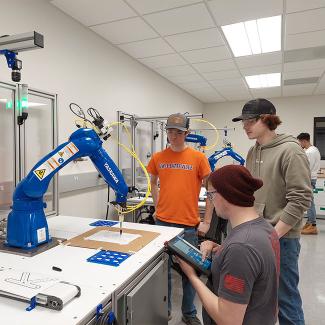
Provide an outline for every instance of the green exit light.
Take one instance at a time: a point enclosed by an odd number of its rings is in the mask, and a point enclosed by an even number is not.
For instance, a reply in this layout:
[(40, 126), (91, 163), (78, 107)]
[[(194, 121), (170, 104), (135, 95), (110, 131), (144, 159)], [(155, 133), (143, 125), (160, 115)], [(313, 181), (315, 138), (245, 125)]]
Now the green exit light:
[(12, 101), (7, 101), (6, 104), (6, 109), (12, 109), (13, 108), (13, 104)]
[(24, 110), (24, 108), (28, 108), (28, 102), (27, 98), (22, 98), (21, 102), (21, 106)]

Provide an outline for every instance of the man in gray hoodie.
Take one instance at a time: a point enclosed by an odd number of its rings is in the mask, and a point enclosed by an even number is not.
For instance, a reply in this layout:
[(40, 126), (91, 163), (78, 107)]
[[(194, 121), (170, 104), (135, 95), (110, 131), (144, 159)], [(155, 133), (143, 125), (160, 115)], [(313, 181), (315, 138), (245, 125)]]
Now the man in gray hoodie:
[(265, 99), (255, 99), (246, 103), (242, 110), (242, 115), (233, 119), (234, 122), (242, 121), (243, 127), (249, 139), (256, 140), (255, 145), (249, 150), (246, 161), (246, 166), (254, 177), (263, 179), (264, 186), (255, 193), (255, 205), (260, 215), (267, 219), (274, 227), (280, 239), (281, 256), (280, 261), (279, 300), (279, 325), (305, 325), (301, 298), (298, 288), (299, 278), (298, 261), (300, 250), (299, 238), (304, 212), (309, 208), (312, 198), (312, 193), (308, 160), (298, 141), (292, 136), (281, 134), (276, 134), (275, 130), (281, 122), (272, 103)]

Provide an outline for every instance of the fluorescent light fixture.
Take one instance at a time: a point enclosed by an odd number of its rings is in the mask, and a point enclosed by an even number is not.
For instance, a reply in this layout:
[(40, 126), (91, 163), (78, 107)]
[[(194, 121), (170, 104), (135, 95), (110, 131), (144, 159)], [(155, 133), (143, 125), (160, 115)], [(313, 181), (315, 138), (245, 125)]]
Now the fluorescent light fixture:
[[(42, 103), (38, 103), (28, 102), (24, 101), (24, 105), (26, 105), (23, 107), (26, 107), (27, 104), (27, 107), (32, 107), (45, 106), (48, 104)], [(12, 106), (12, 101), (7, 99), (1, 99), (0, 97), (0, 103), (2, 103), (6, 104), (11, 103)]]
[(270, 17), (227, 25), (221, 27), (231, 49), (235, 57), (279, 51), (281, 50), (281, 15)]
[(245, 76), (246, 81), (250, 89), (251, 88), (262, 88), (277, 87), (281, 85), (281, 73), (271, 73), (269, 74), (263, 74), (257, 75)]

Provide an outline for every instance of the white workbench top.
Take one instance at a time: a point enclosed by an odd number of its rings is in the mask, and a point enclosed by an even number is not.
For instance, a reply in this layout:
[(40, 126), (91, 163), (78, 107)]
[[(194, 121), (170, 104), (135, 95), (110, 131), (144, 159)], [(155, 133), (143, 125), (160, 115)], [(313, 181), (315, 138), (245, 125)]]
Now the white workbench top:
[[(60, 245), (33, 257), (24, 257), (17, 255), (0, 252), (0, 266), (46, 274), (60, 278), (64, 281), (70, 282), (81, 287), (81, 296), (68, 303), (61, 311), (55, 311), (39, 306), (30, 312), (25, 312), (26, 303), (0, 297), (0, 306), (1, 324), (7, 325), (12, 324), (37, 325), (77, 324), (95, 310), (97, 305), (111, 300), (112, 293), (117, 290), (134, 276), (141, 267), (162, 252), (165, 241), (169, 240), (182, 233), (184, 229), (123, 222), (123, 228), (138, 229), (159, 232), (159, 236), (145, 247), (127, 259), (118, 267), (86, 262), (87, 258), (95, 254), (97, 250)], [(62, 237), (68, 239), (94, 228), (88, 225), (97, 220), (88, 218), (58, 216), (47, 219), (52, 237)], [(52, 271), (53, 266), (61, 268), (62, 272)]]

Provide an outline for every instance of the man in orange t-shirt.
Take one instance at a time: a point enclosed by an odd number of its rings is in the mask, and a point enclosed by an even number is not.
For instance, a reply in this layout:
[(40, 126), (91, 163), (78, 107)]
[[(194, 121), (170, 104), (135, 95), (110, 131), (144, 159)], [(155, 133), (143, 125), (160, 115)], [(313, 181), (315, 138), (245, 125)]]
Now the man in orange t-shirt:
[[(180, 227), (184, 228), (184, 239), (196, 246), (198, 245), (198, 231), (203, 234), (209, 230), (213, 207), (208, 201), (206, 207), (204, 221), (200, 223), (198, 204), (199, 195), (202, 182), (205, 182), (211, 171), (207, 158), (203, 153), (186, 146), (185, 139), (189, 132), (189, 120), (184, 114), (173, 114), (167, 119), (166, 129), (170, 147), (160, 152), (154, 154), (147, 167), (148, 171), (151, 175), (151, 190), (154, 203), (156, 210), (156, 224), (165, 226)], [(195, 291), (187, 277), (182, 275), (183, 291), (182, 310), (183, 320), (186, 324), (193, 325), (201, 324), (200, 320), (196, 317), (197, 312), (193, 302), (195, 295)], [(170, 318), (171, 312), (171, 285), (170, 262), (169, 260), (168, 289), (169, 294), (168, 301), (168, 313)], [(158, 187), (158, 180), (159, 178), (160, 190)]]

